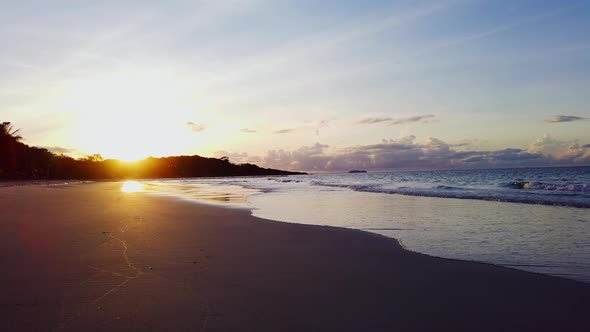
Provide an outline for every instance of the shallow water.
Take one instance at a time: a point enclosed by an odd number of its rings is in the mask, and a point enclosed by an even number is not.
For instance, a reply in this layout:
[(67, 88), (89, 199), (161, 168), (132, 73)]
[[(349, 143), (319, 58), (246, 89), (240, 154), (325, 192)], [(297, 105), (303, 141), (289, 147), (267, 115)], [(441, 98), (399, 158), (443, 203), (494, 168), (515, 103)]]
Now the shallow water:
[(480, 261), (513, 267), (525, 270), (590, 282), (590, 215), (587, 210), (573, 208), (498, 202), (362, 193), (340, 189), (311, 193), (284, 193), (278, 192), (250, 197), (254, 216), (282, 221), (311, 224), (316, 224), (354, 228), (377, 233), (397, 239), (406, 249), (440, 257)]
[[(295, 176), (283, 177), (253, 177), (190, 179), (149, 181), (146, 187), (152, 192), (224, 205), (251, 208), (255, 216), (281, 221), (355, 228), (377, 233), (398, 239), (407, 249), (435, 256), (487, 262), (525, 270), (590, 282), (590, 209), (583, 207), (590, 204), (590, 196), (585, 186), (590, 168), (530, 169), (511, 170), (414, 172)], [(448, 195), (422, 195), (433, 187), (437, 193), (452, 191), (472, 191), (458, 199)], [(404, 178), (404, 186), (424, 190), (419, 195), (395, 192), (390, 189), (399, 185)], [(545, 189), (528, 189), (539, 183), (546, 183)], [(475, 191), (487, 194), (482, 198), (471, 195)]]

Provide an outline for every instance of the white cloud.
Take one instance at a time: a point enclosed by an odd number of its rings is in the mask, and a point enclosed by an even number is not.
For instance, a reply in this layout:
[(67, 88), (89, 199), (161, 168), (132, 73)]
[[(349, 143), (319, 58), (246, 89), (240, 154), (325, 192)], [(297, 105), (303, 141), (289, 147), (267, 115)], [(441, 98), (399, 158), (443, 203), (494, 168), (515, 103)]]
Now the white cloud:
[(304, 146), (291, 151), (282, 149), (268, 151), (266, 155), (258, 158), (264, 167), (305, 171), (344, 171), (352, 169), (371, 169), (375, 170), (396, 169), (476, 168), (491, 167), (510, 167), (564, 165), (577, 165), (590, 164), (590, 150), (574, 142), (563, 142), (555, 140), (547, 135), (541, 139), (534, 142), (529, 150), (509, 148), (505, 149), (488, 151), (468, 150), (459, 150), (454, 146), (434, 137), (428, 137), (422, 142), (416, 142), (416, 136), (410, 135), (397, 139), (384, 139), (378, 144), (353, 146), (337, 149), (332, 149), (327, 145), (317, 143), (311, 146)]

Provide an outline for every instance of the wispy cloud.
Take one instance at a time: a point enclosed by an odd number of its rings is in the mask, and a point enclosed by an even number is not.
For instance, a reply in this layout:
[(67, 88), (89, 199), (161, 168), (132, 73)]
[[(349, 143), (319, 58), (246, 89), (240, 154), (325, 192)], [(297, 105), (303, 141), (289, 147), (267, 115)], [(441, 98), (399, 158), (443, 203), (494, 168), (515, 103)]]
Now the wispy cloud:
[(393, 120), (391, 117), (368, 117), (370, 118), (365, 118), (357, 122), (359, 124), (372, 124), (384, 122), (389, 122)]
[(252, 129), (246, 128), (242, 128), (240, 131), (244, 133), (256, 133), (257, 131)]
[(190, 121), (186, 123), (186, 124), (192, 132), (200, 132), (204, 131), (207, 127), (205, 124), (201, 124)]
[[(353, 20), (347, 20), (328, 29), (316, 31), (312, 34), (304, 34), (299, 37), (263, 50), (252, 57), (245, 57), (240, 61), (230, 64), (223, 70), (203, 81), (203, 88), (208, 91), (216, 91), (231, 83), (257, 78), (257, 83), (264, 85), (265, 90), (275, 90), (284, 88), (291, 91), (302, 86), (309, 86), (309, 82), (321, 83), (341, 79), (341, 76), (351, 76), (367, 70), (365, 65), (360, 66), (352, 64), (345, 65), (325, 66), (319, 70), (310, 70), (317, 60), (331, 54), (341, 54), (367, 36), (377, 35), (386, 31), (401, 30), (405, 27), (446, 11), (466, 1), (463, 0), (442, 0), (438, 1), (428, 1), (410, 6), (392, 6), (380, 9)], [(264, 78), (274, 77), (281, 71), (287, 71), (294, 79), (283, 82), (275, 79), (269, 80)], [(231, 98), (225, 100), (234, 100), (243, 98), (252, 99), (251, 95), (245, 93), (239, 96), (233, 93)]]
[(436, 116), (431, 114), (425, 114), (427, 115), (422, 115), (396, 119), (389, 117), (371, 117), (365, 118), (357, 122), (357, 124), (369, 124), (386, 123), (389, 125), (399, 125), (408, 123), (419, 122), (423, 122), (425, 123), (431, 121), (430, 119), (434, 118)]
[(297, 129), (293, 128), (286, 128), (288, 129), (283, 129), (275, 131), (273, 132), (276, 134), (284, 134), (293, 132)]
[(302, 125), (297, 126), (289, 128), (280, 129), (273, 132), (275, 134), (286, 134), (296, 132), (315, 132), (315, 136), (319, 138), (320, 133), (320, 129), (323, 128), (328, 127), (330, 120), (321, 120), (317, 121), (309, 120), (305, 120)]
[(545, 122), (550, 123), (572, 122), (577, 121), (584, 121), (588, 120), (588, 118), (578, 117), (579, 116), (559, 115), (555, 115), (545, 120)]
[(525, 24), (543, 20), (555, 16), (562, 14), (566, 11), (579, 6), (583, 3), (579, 2), (566, 6), (562, 6), (559, 8), (543, 12), (530, 16), (525, 17), (506, 23), (501, 24), (489, 29), (476, 32), (471, 32), (466, 34), (446, 41), (434, 43), (414, 53), (408, 58), (415, 58), (419, 56), (450, 47), (454, 47), (485, 38), (517, 28)]
[(432, 114), (428, 114), (426, 115), (415, 116), (411, 117), (398, 119), (391, 122), (391, 125), (396, 125), (422, 121), (436, 117)]

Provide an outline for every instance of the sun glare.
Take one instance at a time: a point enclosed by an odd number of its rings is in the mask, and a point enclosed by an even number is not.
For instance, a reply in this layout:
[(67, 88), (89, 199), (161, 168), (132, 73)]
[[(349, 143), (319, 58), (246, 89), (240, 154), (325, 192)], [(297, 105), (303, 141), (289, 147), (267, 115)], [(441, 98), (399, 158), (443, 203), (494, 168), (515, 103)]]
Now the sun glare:
[(80, 146), (80, 150), (90, 153), (101, 153), (103, 157), (128, 161), (135, 161), (151, 156), (162, 156), (182, 154), (195, 145), (195, 136), (186, 127), (186, 122), (193, 119), (195, 110), (187, 106), (186, 101), (181, 92), (181, 84), (173, 79), (156, 75), (158, 74), (145, 75), (134, 73), (116, 73), (81, 82), (67, 89), (68, 100), (66, 107), (77, 110), (78, 117), (75, 124), (73, 138)]
[(141, 192), (145, 192), (144, 187), (142, 183), (137, 181), (125, 181), (122, 186), (121, 191), (125, 193)]

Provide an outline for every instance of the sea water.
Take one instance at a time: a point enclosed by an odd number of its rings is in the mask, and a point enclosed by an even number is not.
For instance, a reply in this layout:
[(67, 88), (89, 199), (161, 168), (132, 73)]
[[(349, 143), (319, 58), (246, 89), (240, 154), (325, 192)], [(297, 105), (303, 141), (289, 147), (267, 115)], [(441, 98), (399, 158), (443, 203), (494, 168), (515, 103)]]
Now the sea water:
[(488, 262), (524, 270), (590, 282), (590, 167), (572, 167), (568, 168), (540, 168), (361, 173), (347, 174), (324, 174), (289, 176), (158, 180), (145, 182), (151, 191), (196, 200), (250, 208), (255, 216), (279, 221), (353, 228), (381, 234), (396, 239), (409, 250), (440, 257)]

